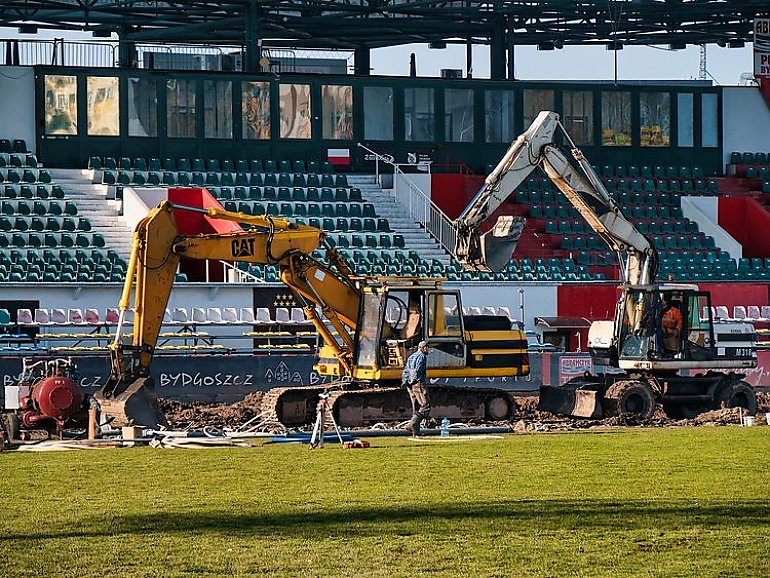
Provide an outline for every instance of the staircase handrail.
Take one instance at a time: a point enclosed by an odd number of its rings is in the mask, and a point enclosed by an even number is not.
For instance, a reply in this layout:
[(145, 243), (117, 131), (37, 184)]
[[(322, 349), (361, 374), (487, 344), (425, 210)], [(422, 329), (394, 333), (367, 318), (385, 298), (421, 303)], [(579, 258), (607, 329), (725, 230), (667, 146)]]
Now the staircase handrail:
[[(380, 160), (393, 167), (394, 173), (392, 194), (395, 200), (407, 210), (411, 218), (424, 227), (428, 233), (442, 245), (450, 254), (455, 255), (457, 233), (453, 222), (409, 177), (401, 168), (401, 164), (393, 162), (392, 157), (387, 157), (376, 152), (361, 143), (356, 143), (359, 147), (375, 156), (376, 177), (377, 181), (381, 186), (379, 167)], [(406, 190), (398, 185), (405, 182), (408, 186)]]

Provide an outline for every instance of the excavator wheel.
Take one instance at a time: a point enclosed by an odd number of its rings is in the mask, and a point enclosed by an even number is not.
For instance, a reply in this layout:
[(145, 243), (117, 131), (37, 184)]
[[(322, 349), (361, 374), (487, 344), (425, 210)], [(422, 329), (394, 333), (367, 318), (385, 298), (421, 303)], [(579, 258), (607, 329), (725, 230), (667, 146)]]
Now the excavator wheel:
[(606, 390), (603, 403), (604, 417), (634, 417), (647, 420), (651, 418), (655, 409), (655, 397), (650, 387), (641, 381), (617, 381)]
[(9, 442), (20, 438), (20, 423), (19, 416), (14, 412), (8, 412), (1, 416), (3, 421), (0, 425), (5, 431), (7, 438), (5, 439)]
[(757, 403), (756, 394), (753, 388), (744, 381), (739, 381), (735, 383), (724, 387), (719, 390), (715, 402), (716, 408), (726, 408), (741, 407), (745, 409), (749, 415), (754, 415), (757, 411)]
[(494, 395), (485, 400), (486, 419), (494, 421), (498, 421), (507, 420), (512, 418), (512, 406), (511, 401), (507, 396), (499, 395)]

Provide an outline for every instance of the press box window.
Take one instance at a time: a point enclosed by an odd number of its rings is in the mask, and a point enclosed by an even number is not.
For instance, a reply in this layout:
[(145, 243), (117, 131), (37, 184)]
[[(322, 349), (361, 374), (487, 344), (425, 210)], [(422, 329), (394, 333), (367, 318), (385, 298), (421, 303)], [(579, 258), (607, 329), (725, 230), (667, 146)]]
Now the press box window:
[(364, 87), (363, 95), (364, 101), (364, 138), (368, 140), (393, 140), (393, 89), (390, 87)]
[(88, 76), (87, 81), (87, 131), (89, 136), (119, 136), (119, 81), (117, 77), (100, 77)]
[(311, 106), (310, 84), (281, 84), (279, 88), (280, 114), (280, 137), (290, 139), (310, 139), (312, 135)]
[(49, 135), (77, 135), (77, 76), (46, 75), (44, 79), (45, 101), (45, 133)]
[(271, 137), (270, 106), (271, 102), (270, 95), (270, 84), (266, 82), (243, 82), (241, 86), (242, 110), (242, 139), (269, 140)]
[(192, 138), (196, 136), (196, 86), (194, 80), (168, 79), (166, 83), (167, 113), (167, 136), (175, 138)]
[(353, 108), (353, 87), (348, 85), (322, 85), (322, 133), (324, 139), (339, 140), (353, 140), (353, 124), (352, 120)]

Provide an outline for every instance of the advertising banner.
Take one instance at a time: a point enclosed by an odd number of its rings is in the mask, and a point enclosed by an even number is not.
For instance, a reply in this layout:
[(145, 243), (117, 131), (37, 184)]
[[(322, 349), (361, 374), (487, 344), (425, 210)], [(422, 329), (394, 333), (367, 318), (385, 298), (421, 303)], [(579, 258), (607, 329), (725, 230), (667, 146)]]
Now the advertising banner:
[(758, 77), (770, 78), (770, 19), (764, 18), (754, 20), (754, 77)]
[(560, 358), (559, 363), (559, 384), (562, 385), (575, 377), (583, 375), (587, 372), (589, 373), (593, 372), (593, 361), (590, 355), (565, 355)]

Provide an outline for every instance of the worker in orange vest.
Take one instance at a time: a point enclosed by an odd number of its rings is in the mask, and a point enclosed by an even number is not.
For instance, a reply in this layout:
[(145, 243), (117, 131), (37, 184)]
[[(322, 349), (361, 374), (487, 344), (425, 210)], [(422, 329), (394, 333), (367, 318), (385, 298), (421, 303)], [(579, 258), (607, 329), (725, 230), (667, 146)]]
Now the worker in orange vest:
[(663, 351), (670, 353), (675, 353), (679, 352), (680, 346), (680, 336), (683, 323), (681, 309), (681, 302), (675, 299), (668, 300), (667, 296), (664, 295), (663, 309), (661, 315), (661, 330), (663, 341)]

